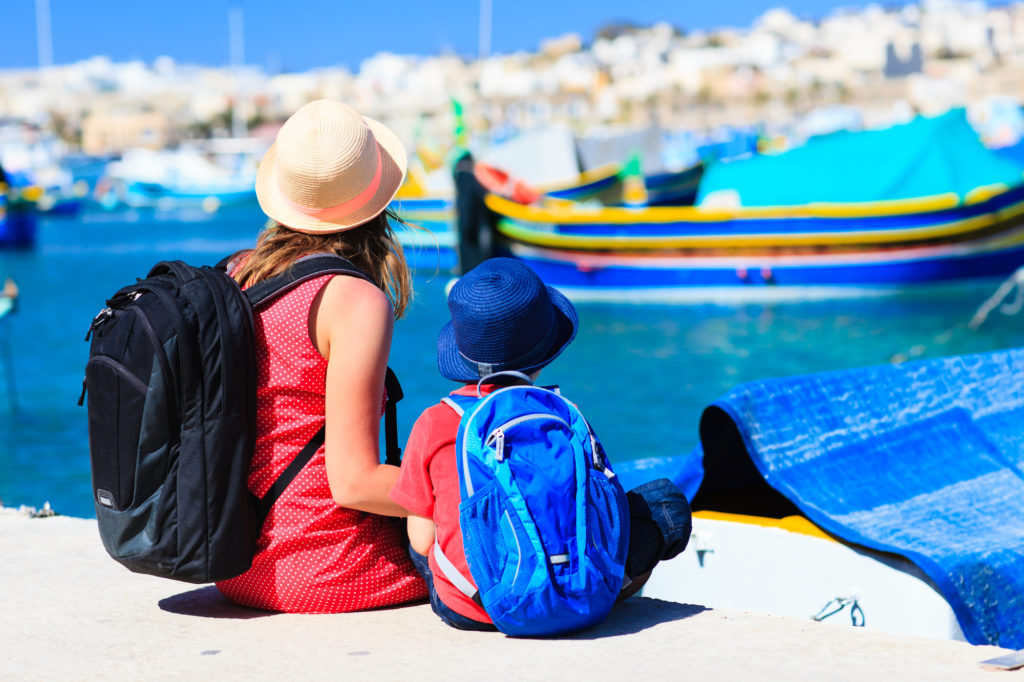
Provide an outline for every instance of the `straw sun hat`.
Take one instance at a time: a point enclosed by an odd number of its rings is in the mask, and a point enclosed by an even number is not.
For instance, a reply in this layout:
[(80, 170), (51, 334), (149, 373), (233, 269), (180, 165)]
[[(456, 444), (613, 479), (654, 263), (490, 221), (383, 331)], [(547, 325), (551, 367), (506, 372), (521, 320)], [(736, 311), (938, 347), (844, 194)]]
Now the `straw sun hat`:
[(260, 163), (256, 183), (256, 193), (261, 208), (270, 218), (287, 227), (300, 232), (318, 234), (340, 232), (360, 225), (381, 213), (395, 195), (404, 179), (407, 166), (407, 156), (403, 145), (392, 131), (379, 122), (362, 116), (352, 107), (336, 101), (316, 100), (303, 106), (286, 121)]

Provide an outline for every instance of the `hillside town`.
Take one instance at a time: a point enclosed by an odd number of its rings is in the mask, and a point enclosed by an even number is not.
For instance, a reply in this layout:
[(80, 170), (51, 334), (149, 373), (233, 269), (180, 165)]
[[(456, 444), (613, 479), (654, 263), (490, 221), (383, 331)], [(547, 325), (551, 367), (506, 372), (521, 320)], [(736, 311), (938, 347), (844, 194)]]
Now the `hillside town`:
[(218, 68), (179, 63), (169, 56), (144, 62), (116, 63), (100, 55), (78, 63), (0, 72), (0, 117), (52, 131), (71, 146), (90, 154), (114, 154), (133, 147), (166, 148), (192, 138), (272, 134), (273, 126), (304, 103), (317, 98), (338, 98), (387, 123), (411, 144), (416, 138), (444, 142), (452, 136), (452, 99), (463, 104), (467, 126), (474, 135), (496, 138), (543, 124), (565, 123), (578, 132), (604, 126), (655, 127), (665, 130), (706, 130), (726, 124), (785, 128), (815, 110), (838, 111), (839, 125), (850, 125), (849, 111), (856, 111), (857, 126), (882, 125), (913, 113), (940, 113), (954, 106), (973, 106), (982, 118), (990, 114), (987, 102), (1018, 101), (1024, 88), (1024, 2), (997, 6), (957, 0), (927, 0), (921, 4), (839, 11), (818, 19), (800, 17), (783, 8), (767, 11), (749, 27), (690, 32), (664, 23), (651, 26), (607, 25), (593, 38), (570, 34), (545, 40), (536, 51), (468, 58), (457, 54), (412, 55), (384, 52), (364, 60), (356, 71), (328, 66), (300, 73), (275, 73), (251, 64)]

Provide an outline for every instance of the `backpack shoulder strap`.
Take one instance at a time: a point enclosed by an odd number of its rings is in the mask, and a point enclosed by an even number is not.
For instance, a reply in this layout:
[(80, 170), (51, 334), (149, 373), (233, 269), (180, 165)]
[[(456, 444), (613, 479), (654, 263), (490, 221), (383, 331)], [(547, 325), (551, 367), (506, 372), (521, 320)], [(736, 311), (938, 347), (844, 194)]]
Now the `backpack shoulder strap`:
[(474, 405), (482, 399), (480, 397), (456, 394), (450, 394), (441, 399), (441, 402), (449, 407), (458, 414), (460, 418), (467, 412), (471, 410)]
[(440, 401), (448, 406), (458, 414), (460, 418), (464, 415), (465, 411), (464, 407), (460, 405), (457, 401), (448, 396), (445, 397)]
[[(342, 256), (326, 254), (318, 254), (300, 258), (285, 272), (257, 283), (243, 291), (254, 310), (267, 305), (288, 291), (305, 282), (323, 275), (332, 274), (357, 277), (372, 283), (371, 278)], [(258, 501), (257, 507), (261, 524), (280, 495), (316, 453), (325, 440), (325, 427), (322, 427), (303, 448), (274, 483), (266, 495)], [(401, 458), (401, 449), (398, 445), (396, 403), (404, 397), (401, 386), (393, 370), (388, 366), (384, 383), (388, 398), (385, 410), (385, 431), (386, 463), (398, 466)], [(215, 267), (226, 271), (230, 256), (221, 260)]]
[[(268, 492), (256, 502), (258, 521), (261, 526), (273, 505), (291, 482), (313, 457), (325, 441), (326, 426), (322, 426), (306, 444), (274, 482)], [(386, 371), (385, 385), (388, 397), (385, 413), (385, 447), (386, 451), (385, 462), (397, 466), (401, 464), (401, 449), (398, 444), (397, 429), (397, 412), (396, 403), (404, 397), (400, 384), (393, 370), (389, 366)]]
[(284, 272), (257, 283), (245, 289), (245, 293), (254, 309), (265, 306), (280, 296), (302, 283), (326, 274), (347, 275), (363, 279), (372, 282), (368, 276), (349, 261), (339, 256), (323, 254), (304, 257), (298, 260)]

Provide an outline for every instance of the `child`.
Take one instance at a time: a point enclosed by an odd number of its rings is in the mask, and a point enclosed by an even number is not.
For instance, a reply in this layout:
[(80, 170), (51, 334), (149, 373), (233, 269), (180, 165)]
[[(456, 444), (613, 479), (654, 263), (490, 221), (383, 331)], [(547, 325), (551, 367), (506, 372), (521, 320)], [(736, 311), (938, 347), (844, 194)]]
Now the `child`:
[[(438, 341), (438, 365), (442, 376), (465, 384), (452, 393), (475, 396), (479, 379), (499, 371), (517, 371), (534, 377), (566, 348), (576, 335), (578, 324), (575, 308), (563, 294), (548, 286), (523, 262), (508, 258), (492, 258), (467, 273), (452, 287), (448, 300), (452, 320), (442, 329)], [(471, 630), (495, 630), (486, 612), (440, 574), (432, 548), (436, 538), (444, 553), (464, 575), (469, 576), (459, 525), (460, 494), (455, 447), (460, 417), (450, 406), (440, 403), (425, 410), (412, 428), (398, 478), (390, 497), (411, 512), (408, 524), (412, 560), (428, 584), (433, 611), (445, 622), (455, 628)], [(684, 550), (691, 528), (690, 509), (682, 492), (667, 479), (658, 479), (627, 493), (630, 509), (630, 541), (622, 599), (639, 590), (658, 561), (671, 558)], [(480, 386), (483, 396), (500, 387), (492, 382)]]

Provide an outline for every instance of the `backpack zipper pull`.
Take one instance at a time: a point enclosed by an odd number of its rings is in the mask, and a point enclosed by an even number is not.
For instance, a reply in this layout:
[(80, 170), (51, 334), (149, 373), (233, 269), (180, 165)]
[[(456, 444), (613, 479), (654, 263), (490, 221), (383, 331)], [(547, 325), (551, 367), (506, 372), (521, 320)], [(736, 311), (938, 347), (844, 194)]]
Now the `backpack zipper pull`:
[(492, 436), (494, 443), (496, 458), (499, 462), (504, 460), (504, 449), (505, 439), (504, 432), (499, 428), (492, 432)]
[(83, 378), (82, 383), (82, 390), (79, 398), (77, 404), (79, 406), (83, 406), (86, 393), (86, 380), (87, 379)]
[(93, 331), (104, 323), (113, 316), (113, 309), (110, 307), (105, 307), (95, 316), (86, 334), (85, 341), (89, 341)]

